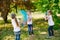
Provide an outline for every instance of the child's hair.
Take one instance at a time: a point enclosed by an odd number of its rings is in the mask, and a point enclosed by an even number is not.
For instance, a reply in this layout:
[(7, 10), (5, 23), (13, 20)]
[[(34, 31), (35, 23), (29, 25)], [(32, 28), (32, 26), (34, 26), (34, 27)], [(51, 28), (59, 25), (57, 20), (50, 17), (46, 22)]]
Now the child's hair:
[(51, 10), (48, 10), (48, 11), (52, 16), (54, 21), (54, 16)]
[(12, 19), (15, 19), (15, 21), (18, 27), (19, 25), (15, 14), (11, 14)]
[(11, 18), (14, 19), (16, 15), (15, 14), (11, 14)]
[(52, 11), (50, 10), (47, 11), (52, 15)]

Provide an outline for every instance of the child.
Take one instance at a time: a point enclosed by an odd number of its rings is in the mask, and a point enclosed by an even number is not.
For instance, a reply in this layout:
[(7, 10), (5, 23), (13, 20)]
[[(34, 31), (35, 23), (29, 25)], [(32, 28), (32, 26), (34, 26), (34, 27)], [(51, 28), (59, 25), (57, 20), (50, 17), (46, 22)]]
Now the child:
[(20, 40), (20, 23), (18, 19), (17, 19), (15, 14), (12, 14), (11, 16), (12, 20), (11, 18), (12, 25), (14, 29), (15, 37), (16, 37), (15, 40)]
[(49, 37), (50, 37), (54, 36), (54, 30), (53, 32), (54, 22), (52, 16), (52, 11), (50, 10), (49, 9), (46, 17), (46, 20), (48, 20), (48, 25), (49, 25), (48, 29)]
[(27, 11), (28, 16), (27, 14), (27, 19), (28, 29), (29, 35), (32, 35), (33, 33), (33, 29), (32, 20), (32, 16), (30, 10)]

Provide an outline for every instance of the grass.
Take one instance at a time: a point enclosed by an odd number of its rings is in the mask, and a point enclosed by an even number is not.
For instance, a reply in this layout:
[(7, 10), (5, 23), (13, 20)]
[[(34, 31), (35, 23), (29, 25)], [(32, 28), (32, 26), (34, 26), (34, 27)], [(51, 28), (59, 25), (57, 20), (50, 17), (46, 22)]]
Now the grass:
[[(50, 39), (46, 39), (46, 38), (48, 35), (47, 29), (48, 27), (47, 22), (42, 19), (33, 19), (34, 32), (34, 36), (29, 36), (28, 33), (28, 27), (27, 26), (23, 27), (21, 27), (21, 40), (60, 40), (60, 29), (53, 31), (55, 32), (55, 36), (54, 37)], [(4, 25), (4, 21), (2, 20), (0, 20), (0, 40), (14, 40), (15, 37), (14, 34), (12, 26), (10, 20), (8, 21), (10, 22)]]

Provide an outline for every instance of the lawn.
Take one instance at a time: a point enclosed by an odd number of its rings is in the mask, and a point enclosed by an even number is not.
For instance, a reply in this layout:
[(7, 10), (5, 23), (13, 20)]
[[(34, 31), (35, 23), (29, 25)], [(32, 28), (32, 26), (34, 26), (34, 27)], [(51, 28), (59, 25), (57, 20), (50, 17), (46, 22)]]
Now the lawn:
[[(34, 36), (29, 36), (28, 33), (28, 27), (27, 26), (23, 27), (21, 25), (21, 40), (60, 40), (60, 29), (54, 30), (55, 34), (55, 36), (53, 38), (49, 39), (45, 38), (49, 35), (48, 34), (47, 30), (48, 26), (46, 21), (42, 19), (33, 19), (33, 23), (34, 31)], [(14, 34), (12, 26), (10, 20), (9, 21), (8, 19), (9, 23), (4, 24), (4, 21), (2, 20), (0, 20), (0, 40), (14, 40), (15, 37)]]

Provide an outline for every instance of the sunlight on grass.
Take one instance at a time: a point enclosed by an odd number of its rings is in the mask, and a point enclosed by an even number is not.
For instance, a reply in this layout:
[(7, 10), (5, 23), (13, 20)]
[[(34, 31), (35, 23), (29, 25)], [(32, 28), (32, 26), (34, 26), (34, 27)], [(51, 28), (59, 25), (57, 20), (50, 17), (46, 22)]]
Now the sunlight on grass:
[(2, 27), (11, 27), (13, 25), (9, 24), (2, 24), (4, 25), (0, 25), (0, 29)]
[(2, 16), (1, 18), (0, 16), (0, 20), (3, 20)]
[(40, 34), (47, 34), (47, 32), (40, 32)]
[(9, 36), (5, 36), (2, 40), (14, 40), (14, 36), (12, 35), (7, 35)]
[[(60, 40), (60, 30), (55, 30), (55, 37), (54, 37), (50, 39), (46, 39), (48, 32), (47, 34), (47, 29), (48, 27), (47, 22), (43, 19), (33, 19), (33, 26), (34, 32), (34, 36), (29, 36), (28, 31), (28, 26), (22, 27), (21, 25), (21, 40)], [(7, 20), (10, 22), (4, 25), (4, 21), (2, 21), (4, 20), (0, 21), (0, 40), (14, 40), (15, 36), (14, 35), (13, 28), (11, 24), (10, 20)]]

